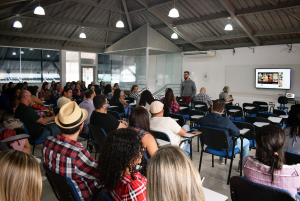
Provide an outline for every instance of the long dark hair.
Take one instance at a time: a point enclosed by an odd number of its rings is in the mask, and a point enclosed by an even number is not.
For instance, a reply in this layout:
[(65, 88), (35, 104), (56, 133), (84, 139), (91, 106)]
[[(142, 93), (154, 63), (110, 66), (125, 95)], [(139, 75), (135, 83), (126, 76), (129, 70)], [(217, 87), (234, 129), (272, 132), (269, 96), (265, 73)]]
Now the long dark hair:
[(112, 92), (111, 85), (109, 84), (107, 84), (104, 89), (104, 93), (107, 97), (108, 93)]
[(148, 90), (146, 90), (142, 92), (139, 103), (139, 106), (146, 106), (146, 102), (147, 103), (150, 105), (153, 101), (153, 97), (150, 91)]
[(42, 86), (42, 90), (43, 88), (44, 92), (49, 91), (49, 89), (45, 89), (45, 86), (49, 84), (48, 82), (44, 82)]
[(10, 92), (9, 97), (9, 101), (11, 105), (13, 100), (14, 102), (15, 99), (19, 99), (19, 97), (15, 97), (15, 94), (17, 91), (18, 90), (22, 91), (22, 88), (18, 86), (16, 86), (13, 88), (12, 89)]
[(285, 161), (285, 156), (284, 149), (286, 142), (286, 135), (285, 133), (280, 127), (272, 125), (262, 126), (256, 133), (255, 137), (257, 145), (258, 145), (256, 149), (256, 156), (259, 161), (264, 164), (268, 166), (270, 166), (270, 172), (269, 172), (272, 176), (272, 184), (274, 180), (274, 171), (282, 168)]
[(111, 97), (111, 101), (115, 103), (118, 102), (119, 102), (120, 94), (121, 90), (119, 89), (115, 89), (114, 92), (114, 94), (112, 98)]
[(137, 107), (133, 108), (130, 114), (129, 119), (129, 125), (135, 127), (137, 127), (149, 132), (150, 131), (150, 127), (149, 116), (148, 112), (145, 108), (141, 107)]
[(169, 109), (170, 108), (172, 103), (174, 99), (174, 97), (173, 90), (170, 88), (168, 88), (166, 92), (164, 101), (165, 107), (166, 105)]
[(53, 93), (56, 89), (57, 85), (59, 85), (59, 83), (55, 83), (53, 88), (52, 91)]
[(293, 109), (291, 110), (288, 118), (288, 122), (291, 126), (290, 135), (290, 137), (294, 138), (300, 135), (300, 108), (298, 109)]
[(119, 129), (113, 131), (107, 136), (105, 140), (99, 157), (97, 169), (99, 174), (99, 178), (100, 182), (104, 185), (106, 189), (110, 191), (115, 190), (122, 177), (125, 175), (126, 168), (129, 168), (129, 172), (131, 172), (131, 176), (133, 180), (135, 180), (134, 173), (138, 171), (135, 169), (135, 165), (132, 165), (133, 161), (135, 161), (140, 157), (140, 153), (143, 151), (143, 145), (136, 131), (129, 129)]

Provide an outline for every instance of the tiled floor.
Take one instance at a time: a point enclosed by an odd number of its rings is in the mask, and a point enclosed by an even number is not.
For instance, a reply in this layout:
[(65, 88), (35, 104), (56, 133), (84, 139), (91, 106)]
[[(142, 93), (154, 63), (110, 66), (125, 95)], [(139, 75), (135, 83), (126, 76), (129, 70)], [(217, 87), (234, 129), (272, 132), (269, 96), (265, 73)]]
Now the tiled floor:
[[(205, 154), (204, 152), (201, 170), (200, 175), (206, 177), (202, 185), (207, 188), (222, 194), (228, 196), (228, 200), (231, 200), (230, 195), (230, 187), (227, 183), (227, 180), (229, 168), (229, 164), (230, 160), (228, 160), (226, 165), (220, 165), (218, 157), (214, 156), (214, 169), (211, 165), (212, 158), (210, 154)], [(53, 201), (57, 200), (47, 180), (43, 182), (43, 189), (41, 199), (41, 201)], [(197, 145), (196, 140), (193, 140), (193, 161), (197, 168), (199, 167), (200, 153), (201, 152), (197, 152)], [(237, 172), (239, 156), (239, 153), (233, 162), (232, 176), (238, 176), (240, 172)], [(42, 145), (38, 145), (35, 150), (35, 156), (41, 158), (41, 149)], [(255, 155), (255, 150), (249, 151), (249, 155)], [(79, 140), (85, 147), (86, 141), (79, 139)], [(44, 170), (41, 163), (41, 169), (43, 177), (44, 175)]]

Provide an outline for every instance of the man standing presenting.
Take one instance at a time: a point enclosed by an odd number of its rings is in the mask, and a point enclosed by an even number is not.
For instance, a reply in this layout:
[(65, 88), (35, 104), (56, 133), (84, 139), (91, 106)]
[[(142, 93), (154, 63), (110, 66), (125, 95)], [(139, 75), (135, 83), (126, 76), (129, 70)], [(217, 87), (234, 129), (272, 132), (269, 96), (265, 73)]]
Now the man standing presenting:
[(190, 104), (192, 97), (194, 97), (196, 93), (196, 87), (194, 81), (192, 81), (189, 77), (189, 71), (185, 71), (184, 74), (184, 79), (186, 79), (182, 82), (181, 89), (181, 97), (183, 102), (187, 104)]

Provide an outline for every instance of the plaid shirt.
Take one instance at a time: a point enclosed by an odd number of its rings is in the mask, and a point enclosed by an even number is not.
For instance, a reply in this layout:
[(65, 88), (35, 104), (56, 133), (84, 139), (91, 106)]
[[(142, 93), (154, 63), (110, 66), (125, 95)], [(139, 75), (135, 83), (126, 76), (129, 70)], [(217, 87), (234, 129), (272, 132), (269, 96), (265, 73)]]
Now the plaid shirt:
[(88, 200), (97, 190), (100, 186), (100, 182), (98, 180), (96, 171), (97, 163), (93, 157), (85, 150), (81, 143), (72, 140), (68, 138), (58, 135), (48, 137), (44, 144), (42, 148), (42, 152), (43, 156), (46, 166), (54, 172), (63, 176), (70, 178), (76, 189), (81, 200)]
[(201, 93), (197, 94), (194, 98), (194, 101), (198, 101), (205, 102), (207, 104), (208, 108), (213, 104), (212, 100), (210, 100), (210, 98), (207, 94)]
[(61, 96), (61, 95), (60, 91), (56, 90), (54, 91), (53, 92), (53, 96), (57, 98), (55, 99), (59, 99)]
[(129, 95), (129, 97), (133, 98), (137, 100), (139, 99), (139, 95), (137, 93), (133, 92), (132, 91)]
[(122, 177), (115, 190), (109, 192), (111, 195), (114, 201), (146, 201), (146, 193), (147, 179), (142, 175), (138, 172), (134, 173), (135, 180), (132, 180), (131, 175), (126, 174)]
[(289, 192), (294, 196), (300, 191), (300, 166), (294, 165), (288, 166), (290, 165), (284, 165), (282, 169), (280, 170), (275, 170), (274, 173), (274, 179), (273, 183), (271, 182), (272, 178), (270, 172), (269, 174), (270, 166), (265, 165), (261, 163), (254, 157), (246, 156), (243, 162), (244, 177), (256, 183), (281, 189), (285, 190)]
[[(172, 101), (171, 106), (169, 109), (170, 111), (170, 113), (175, 113), (179, 111), (180, 110), (180, 106), (179, 105), (176, 101)], [(165, 97), (164, 96), (161, 100), (162, 103), (164, 103), (164, 101)]]

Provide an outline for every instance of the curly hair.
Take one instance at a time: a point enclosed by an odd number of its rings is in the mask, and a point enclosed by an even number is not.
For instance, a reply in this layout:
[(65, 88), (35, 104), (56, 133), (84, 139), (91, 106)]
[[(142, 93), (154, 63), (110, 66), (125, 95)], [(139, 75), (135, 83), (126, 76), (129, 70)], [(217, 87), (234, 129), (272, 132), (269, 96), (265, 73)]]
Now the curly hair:
[(110, 191), (114, 190), (117, 186), (121, 179), (124, 175), (127, 167), (128, 168), (130, 173), (133, 180), (135, 179), (134, 174), (137, 170), (135, 169), (135, 165), (130, 165), (140, 157), (140, 154), (143, 150), (143, 146), (139, 136), (134, 130), (130, 129), (119, 129), (111, 132), (107, 137), (104, 142), (99, 158), (98, 163), (97, 170), (99, 174), (99, 179), (106, 189)]

